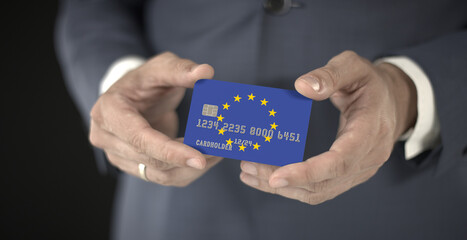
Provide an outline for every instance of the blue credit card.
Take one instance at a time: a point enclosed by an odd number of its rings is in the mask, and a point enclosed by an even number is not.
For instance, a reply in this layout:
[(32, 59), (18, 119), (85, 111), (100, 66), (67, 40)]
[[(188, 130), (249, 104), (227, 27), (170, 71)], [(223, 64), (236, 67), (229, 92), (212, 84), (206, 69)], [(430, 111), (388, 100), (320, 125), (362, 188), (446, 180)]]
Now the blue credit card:
[(196, 82), (194, 88), (184, 141), (184, 143), (196, 149), (205, 154), (280, 166), (303, 161), (304, 151), (308, 129), (312, 100), (302, 96), (296, 91), (250, 85), (207, 79), (203, 79)]

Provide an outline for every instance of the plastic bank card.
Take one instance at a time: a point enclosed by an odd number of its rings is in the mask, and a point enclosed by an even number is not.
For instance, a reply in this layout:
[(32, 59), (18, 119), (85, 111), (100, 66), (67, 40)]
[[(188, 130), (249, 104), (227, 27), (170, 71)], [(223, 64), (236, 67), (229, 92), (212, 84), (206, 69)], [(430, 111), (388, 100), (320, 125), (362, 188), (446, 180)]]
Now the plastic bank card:
[(312, 100), (304, 97), (295, 91), (250, 85), (206, 79), (202, 79), (195, 83), (185, 135), (184, 143), (196, 149), (205, 154), (280, 166), (303, 161), (304, 152), (310, 115)]

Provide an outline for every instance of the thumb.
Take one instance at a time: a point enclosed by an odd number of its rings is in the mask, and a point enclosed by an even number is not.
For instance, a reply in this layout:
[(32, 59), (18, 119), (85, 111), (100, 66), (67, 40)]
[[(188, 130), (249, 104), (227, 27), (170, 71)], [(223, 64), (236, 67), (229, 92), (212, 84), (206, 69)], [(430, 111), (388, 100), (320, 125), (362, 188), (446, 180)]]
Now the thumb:
[(147, 77), (143, 78), (142, 81), (147, 81), (148, 85), (154, 87), (179, 87), (192, 88), (197, 80), (205, 78), (212, 78), (214, 75), (214, 71), (213, 67), (207, 64), (198, 64), (188, 59), (181, 58), (170, 52), (166, 52), (156, 56), (147, 62), (144, 69), (141, 69), (144, 74), (147, 74)]
[(193, 68), (189, 74), (187, 82), (188, 87), (193, 87), (196, 81), (200, 80), (201, 79), (210, 79), (214, 77), (214, 69), (211, 65), (207, 64), (200, 64)]
[(298, 92), (304, 96), (316, 100), (323, 100), (328, 98), (333, 94), (338, 91), (352, 88), (359, 85), (354, 85), (357, 81), (366, 80), (365, 76), (369, 74), (372, 65), (369, 61), (361, 57), (354, 52), (350, 51), (345, 51), (334, 57), (324, 66), (307, 73), (299, 77), (295, 82), (295, 87)]

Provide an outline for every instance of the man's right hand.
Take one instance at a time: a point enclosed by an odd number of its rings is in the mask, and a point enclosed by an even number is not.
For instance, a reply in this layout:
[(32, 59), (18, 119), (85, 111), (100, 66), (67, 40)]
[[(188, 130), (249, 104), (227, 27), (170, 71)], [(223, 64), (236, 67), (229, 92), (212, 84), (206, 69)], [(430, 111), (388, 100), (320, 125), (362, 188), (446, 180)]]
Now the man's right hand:
[(164, 185), (179, 186), (185, 186), (192, 182), (222, 159), (219, 157), (208, 156), (182, 143), (182, 139), (174, 139), (178, 131), (178, 117), (175, 110), (178, 106), (184, 95), (186, 88), (192, 88), (198, 79), (212, 78), (215, 70), (209, 65), (205, 64), (199, 65), (189, 60), (180, 58), (174, 54), (168, 52), (156, 56), (140, 67), (126, 74), (114, 84), (98, 99), (91, 112), (90, 140), (93, 145), (104, 150), (110, 162), (123, 171), (139, 177), (138, 165), (141, 163), (146, 165), (146, 175), (149, 181)]

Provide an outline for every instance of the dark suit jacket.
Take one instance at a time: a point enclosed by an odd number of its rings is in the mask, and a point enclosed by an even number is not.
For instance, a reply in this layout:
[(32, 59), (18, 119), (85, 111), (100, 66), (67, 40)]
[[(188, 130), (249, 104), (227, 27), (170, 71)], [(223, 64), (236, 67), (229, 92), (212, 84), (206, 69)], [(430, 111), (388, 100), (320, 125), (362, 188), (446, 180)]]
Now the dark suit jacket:
[[(98, 85), (109, 65), (118, 58), (129, 55), (148, 57), (163, 51), (170, 51), (197, 62), (212, 64), (216, 71), (216, 79), (292, 89), (294, 80), (300, 75), (325, 64), (330, 58), (344, 50), (350, 49), (371, 60), (390, 55), (405, 55), (417, 62), (428, 75), (435, 91), (436, 104), (441, 124), (441, 144), (410, 161), (404, 159), (403, 144), (397, 143), (388, 161), (373, 178), (331, 201), (315, 206), (250, 189), (238, 180), (239, 161), (226, 159), (193, 184), (185, 188), (162, 187), (121, 173), (113, 233), (120, 239), (355, 239), (467, 239), (467, 231), (467, 96), (467, 1), (463, 0), (362, 0), (348, 1), (324, 0), (302, 1), (305, 7), (294, 9), (282, 17), (265, 13), (260, 0), (147, 1), (113, 0), (63, 1), (57, 25), (57, 49), (70, 91), (87, 123), (90, 109), (98, 97)], [(306, 157), (318, 154), (328, 149), (336, 135), (338, 113), (329, 101), (314, 103), (307, 142)], [(182, 136), (191, 95), (189, 91), (179, 109)], [(102, 170), (111, 169), (100, 153), (99, 165)]]

